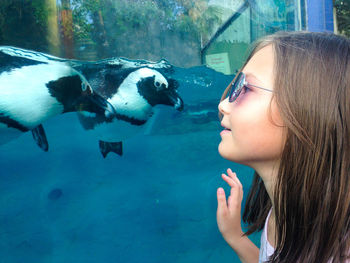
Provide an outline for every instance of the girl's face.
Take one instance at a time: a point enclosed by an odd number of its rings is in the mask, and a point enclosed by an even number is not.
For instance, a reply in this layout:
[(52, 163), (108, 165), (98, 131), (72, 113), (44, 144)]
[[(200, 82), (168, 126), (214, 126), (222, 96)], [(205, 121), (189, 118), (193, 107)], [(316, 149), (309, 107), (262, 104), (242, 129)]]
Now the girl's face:
[[(220, 155), (226, 159), (239, 163), (251, 166), (252, 168), (257, 169), (261, 166), (265, 166), (269, 164), (275, 165), (280, 158), (284, 144), (283, 135), (283, 124), (277, 108), (273, 98), (272, 99), (273, 92), (266, 91), (255, 87), (250, 87), (243, 90), (234, 102), (230, 103), (227, 98), (219, 104), (219, 110), (223, 115), (221, 124), (225, 129), (220, 134), (222, 139), (218, 148)], [(270, 45), (261, 49), (251, 58), (242, 71), (246, 76), (246, 81), (250, 84), (272, 90), (274, 89), (273, 84), (274, 52), (272, 46)]]

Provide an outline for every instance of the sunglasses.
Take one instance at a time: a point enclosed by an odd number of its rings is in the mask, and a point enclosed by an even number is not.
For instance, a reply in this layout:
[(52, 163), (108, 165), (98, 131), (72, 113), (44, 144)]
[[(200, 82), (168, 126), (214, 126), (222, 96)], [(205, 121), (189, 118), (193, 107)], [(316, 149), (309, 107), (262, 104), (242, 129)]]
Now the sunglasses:
[(261, 89), (266, 91), (273, 92), (272, 90), (264, 88), (250, 84), (246, 81), (246, 77), (244, 73), (242, 72), (240, 72), (232, 81), (228, 86), (227, 88), (228, 92), (228, 96), (229, 100), (230, 103), (235, 101), (238, 97), (243, 89), (249, 89), (249, 87), (253, 87)]

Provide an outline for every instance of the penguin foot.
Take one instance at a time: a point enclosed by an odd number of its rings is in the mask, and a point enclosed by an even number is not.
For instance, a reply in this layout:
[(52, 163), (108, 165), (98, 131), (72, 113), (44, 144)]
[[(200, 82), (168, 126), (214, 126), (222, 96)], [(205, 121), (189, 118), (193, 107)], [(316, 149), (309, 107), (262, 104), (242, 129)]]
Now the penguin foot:
[(119, 155), (120, 156), (122, 156), (123, 152), (122, 146), (122, 142), (105, 142), (100, 140), (99, 143), (99, 145), (100, 151), (105, 159), (109, 152), (113, 152)]
[(43, 127), (41, 124), (36, 127), (37, 128), (32, 129), (32, 134), (34, 139), (36, 143), (43, 151), (47, 152), (48, 150), (48, 143), (47, 138)]

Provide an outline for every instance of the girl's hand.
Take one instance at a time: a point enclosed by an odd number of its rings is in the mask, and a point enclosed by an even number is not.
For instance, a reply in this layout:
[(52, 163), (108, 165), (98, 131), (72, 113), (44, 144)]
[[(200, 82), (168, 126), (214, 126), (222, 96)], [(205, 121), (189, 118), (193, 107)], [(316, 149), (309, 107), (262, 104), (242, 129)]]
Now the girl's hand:
[(242, 185), (235, 173), (233, 173), (231, 169), (227, 169), (228, 176), (222, 173), (222, 178), (228, 183), (231, 188), (230, 195), (228, 198), (227, 203), (225, 193), (223, 188), (219, 188), (217, 191), (218, 208), (217, 209), (217, 221), (218, 227), (225, 240), (233, 247), (237, 244), (244, 234), (241, 227), (241, 204), (243, 197), (243, 190)]

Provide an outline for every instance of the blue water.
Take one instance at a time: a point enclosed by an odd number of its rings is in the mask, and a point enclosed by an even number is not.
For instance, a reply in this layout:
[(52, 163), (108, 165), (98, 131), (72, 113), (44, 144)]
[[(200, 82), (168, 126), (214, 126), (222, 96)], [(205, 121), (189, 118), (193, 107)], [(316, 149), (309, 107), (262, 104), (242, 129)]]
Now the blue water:
[[(180, 84), (180, 93), (186, 105), (182, 114), (166, 106), (159, 106), (146, 131), (124, 142), (124, 153), (122, 157), (111, 154), (104, 160), (99, 151), (97, 139), (88, 136), (80, 126), (76, 114), (71, 113), (55, 117), (44, 124), (50, 148), (48, 153), (43, 152), (36, 145), (29, 132), (0, 148), (0, 263), (6, 263), (44, 263), (68, 262), (81, 263), (114, 262), (181, 262), (185, 263), (204, 262), (239, 262), (237, 257), (221, 237), (216, 224), (216, 189), (224, 184), (219, 176), (229, 167), (236, 171), (247, 193), (252, 177), (252, 169), (223, 160), (216, 151), (220, 138), (220, 126), (217, 117), (217, 104), (222, 91), (231, 78), (204, 67), (186, 69), (176, 68), (174, 75)], [(257, 242), (257, 235), (252, 238)]]

